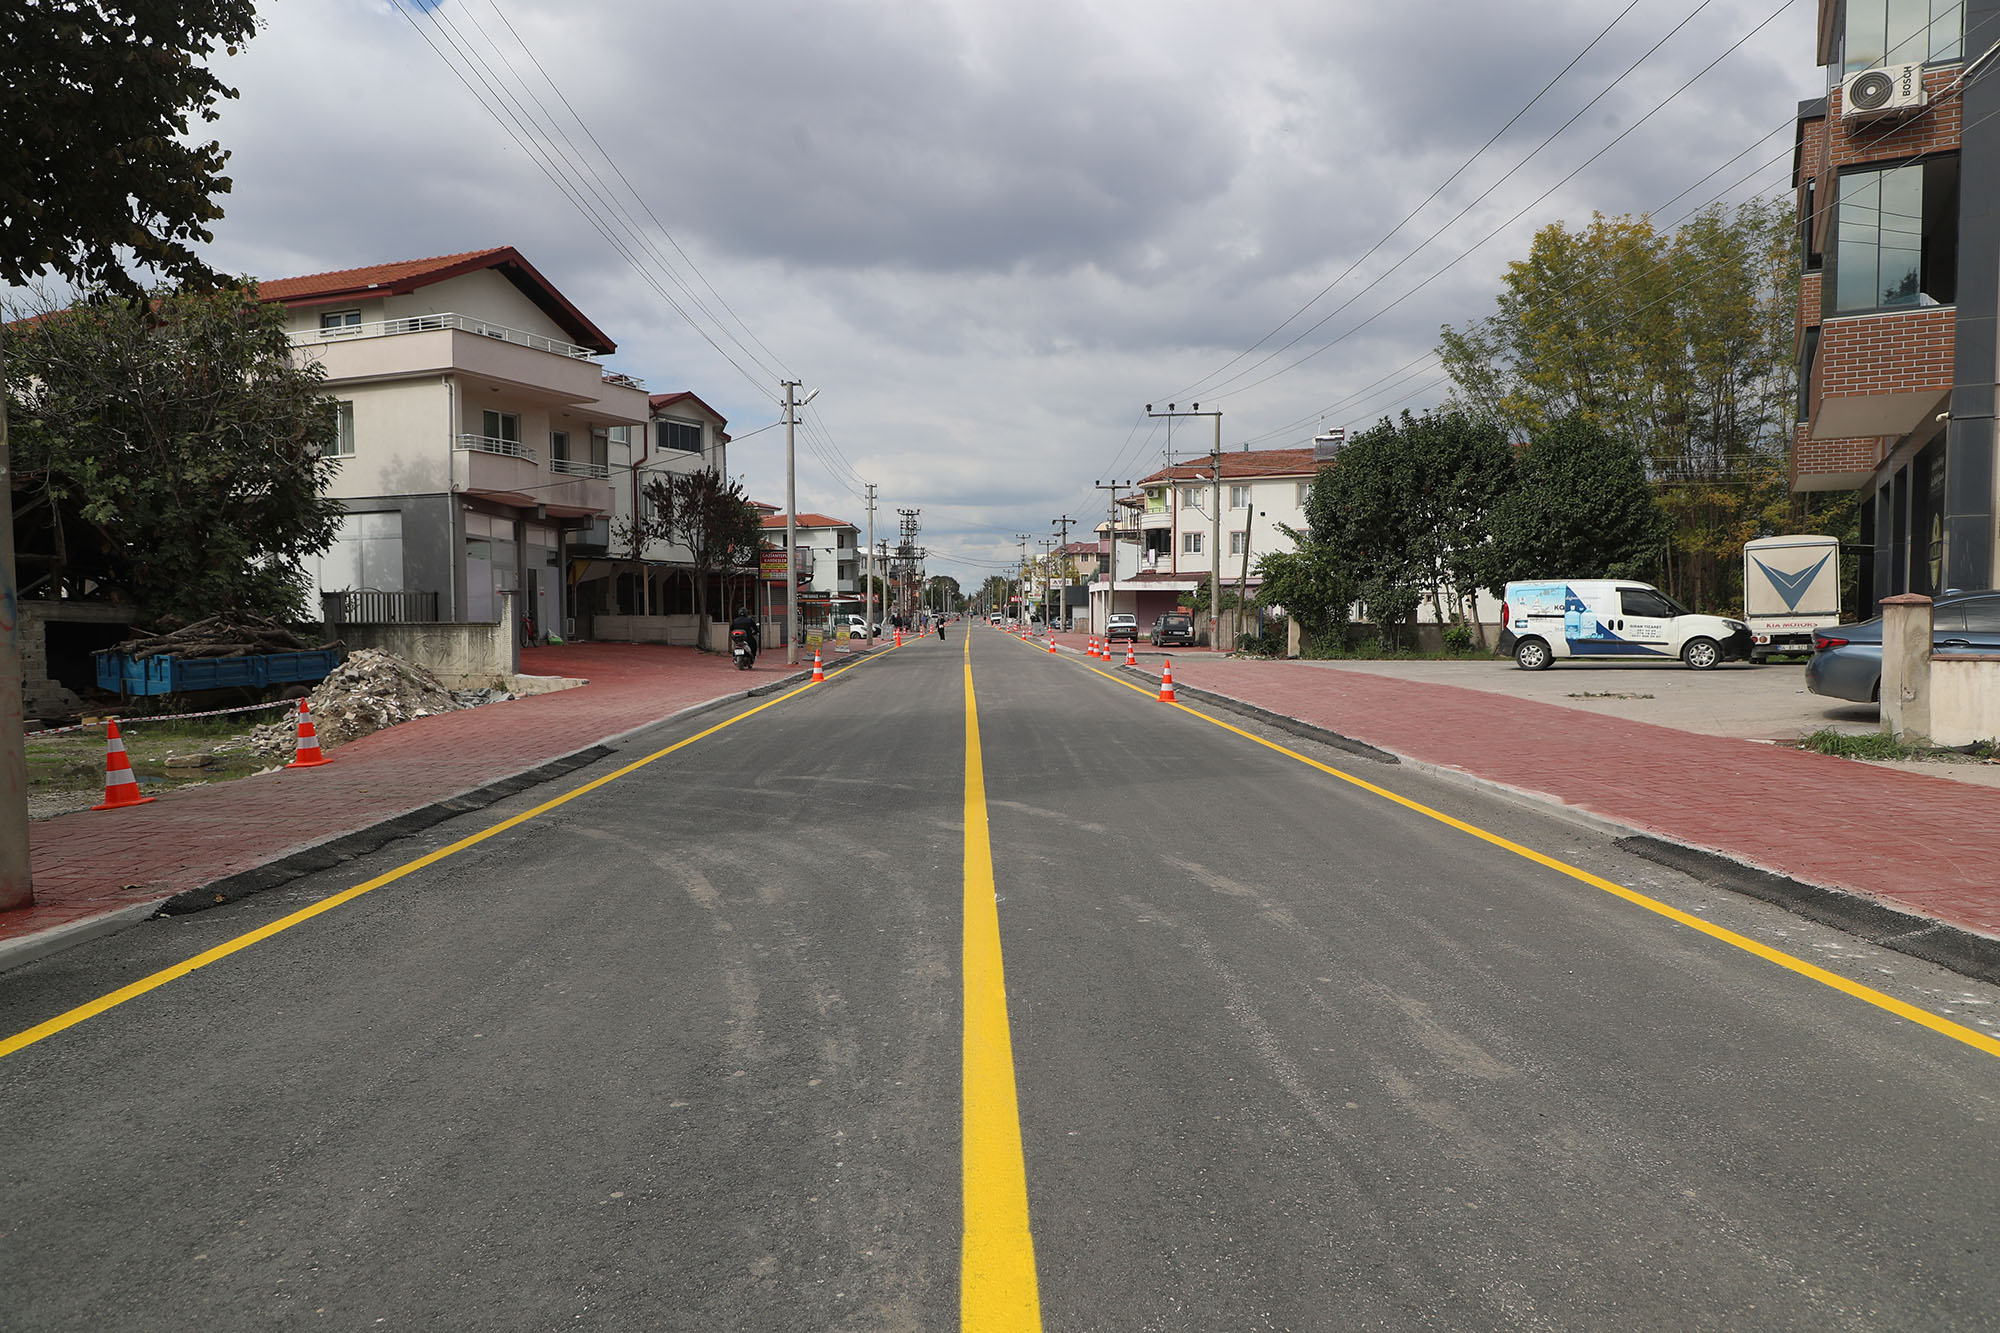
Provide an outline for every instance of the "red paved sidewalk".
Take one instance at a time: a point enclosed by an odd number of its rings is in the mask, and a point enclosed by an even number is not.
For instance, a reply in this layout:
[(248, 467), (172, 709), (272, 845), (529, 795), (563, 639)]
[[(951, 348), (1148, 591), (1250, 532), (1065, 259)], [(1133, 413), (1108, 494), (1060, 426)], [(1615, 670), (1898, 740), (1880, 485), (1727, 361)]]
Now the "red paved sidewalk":
[(333, 749), (326, 768), (279, 771), (221, 784), (168, 791), (152, 804), (124, 810), (78, 812), (30, 824), (35, 907), (0, 914), (0, 944), (168, 897), (546, 763), (695, 705), (775, 682), (799, 669), (784, 665), (782, 650), (764, 653), (753, 672), (739, 672), (728, 656), (663, 646), (606, 643), (522, 650), (524, 674), (586, 678), (589, 685), (416, 720)]
[(1293, 662), (1215, 659), (1176, 666), (1176, 686), (1212, 691), (1417, 760), (1503, 783), (1672, 841), (1709, 849), (1810, 883), (1864, 893), (1915, 913), (2000, 936), (2000, 791), (1747, 740), (1712, 737), (1453, 686), (1417, 683)]

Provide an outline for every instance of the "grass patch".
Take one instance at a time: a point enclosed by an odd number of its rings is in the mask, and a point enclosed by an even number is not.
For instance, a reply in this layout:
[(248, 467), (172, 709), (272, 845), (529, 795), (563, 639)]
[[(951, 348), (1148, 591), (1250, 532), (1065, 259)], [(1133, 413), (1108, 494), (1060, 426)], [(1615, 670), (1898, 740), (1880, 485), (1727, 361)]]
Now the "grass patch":
[(1890, 760), (1921, 757), (1929, 753), (1926, 748), (1905, 745), (1890, 734), (1880, 732), (1854, 735), (1840, 733), (1830, 729), (1821, 729), (1802, 738), (1798, 748), (1835, 756), (1866, 760)]
[[(154, 790), (240, 778), (285, 761), (281, 758), (244, 753), (216, 754), (205, 768), (167, 768), (169, 756), (214, 752), (226, 739), (284, 715), (275, 709), (267, 713), (251, 713), (222, 717), (149, 723), (142, 718), (120, 719), (122, 738), (139, 784)], [(105, 729), (96, 727), (43, 738), (27, 737), (25, 745), (29, 790), (33, 795), (101, 790), (105, 772)]]

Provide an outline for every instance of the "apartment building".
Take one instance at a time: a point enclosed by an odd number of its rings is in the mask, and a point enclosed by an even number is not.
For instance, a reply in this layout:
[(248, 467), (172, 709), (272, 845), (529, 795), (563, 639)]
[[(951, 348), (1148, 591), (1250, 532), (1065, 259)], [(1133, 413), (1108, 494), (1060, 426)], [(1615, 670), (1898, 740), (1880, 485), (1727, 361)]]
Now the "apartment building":
[[(802, 624), (815, 623), (831, 612), (837, 599), (850, 599), (861, 595), (865, 553), (860, 547), (860, 530), (855, 524), (825, 514), (804, 512), (797, 517), (795, 554)], [(783, 550), (788, 517), (780, 511), (762, 516), (765, 540)], [(771, 599), (781, 610), (785, 583), (778, 579)]]
[(1139, 495), (1129, 503), (1136, 512), (1137, 542), (1113, 541), (1115, 577), (1092, 586), (1091, 622), (1100, 631), (1111, 611), (1136, 614), (1142, 631), (1159, 615), (1182, 604), (1209, 581), (1218, 555), (1224, 592), (1244, 588), (1253, 594), (1261, 582), (1254, 573), (1257, 559), (1271, 551), (1294, 549), (1279, 527), (1305, 528), (1305, 503), (1320, 462), (1311, 447), (1202, 455), (1160, 470), (1138, 481)]
[(2000, 42), (2000, 0), (1818, 0), (1817, 60), (1827, 71), (1827, 95), (1799, 106), (1795, 155), (1802, 275), (1797, 342), (1799, 393), (1791, 482), (1795, 491), (1860, 489), (1863, 609), (1894, 593), (1994, 587), (2000, 580), (1995, 423), (1996, 358), (2000, 352), (2000, 134), (2000, 80), (1991, 77), (1990, 60)]
[(324, 367), (327, 393), (338, 402), (338, 436), (329, 446), (340, 467), (329, 491), (347, 510), (336, 542), (311, 571), (322, 593), (366, 592), (376, 618), (487, 622), (498, 616), (502, 592), (516, 592), (518, 613), (540, 632), (564, 627), (570, 611), (569, 544), (594, 539), (616, 513), (610, 461), (612, 434), (646, 426), (653, 415), (643, 383), (600, 365), (617, 347), (515, 249), (506, 247), (263, 282), (261, 296), (286, 308), (295, 353)]

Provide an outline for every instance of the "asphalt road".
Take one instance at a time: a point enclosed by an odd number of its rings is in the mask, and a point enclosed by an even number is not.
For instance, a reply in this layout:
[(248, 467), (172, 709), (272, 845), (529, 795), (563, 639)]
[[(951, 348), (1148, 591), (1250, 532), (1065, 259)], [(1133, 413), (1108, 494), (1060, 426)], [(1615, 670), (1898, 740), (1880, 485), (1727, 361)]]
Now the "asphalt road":
[[(986, 1274), (964, 1326), (1068, 1329), (1979, 1328), (1995, 1323), (2000, 1062), (1990, 1037), (2000, 994), (1621, 855), (1607, 836), (1389, 765), (1282, 736), (1281, 744), (1378, 792), (1149, 698), (1080, 662), (975, 629), (976, 751), (967, 746), (966, 657), (959, 631), (878, 657), (294, 925), (0, 1056), (0, 1328), (947, 1329), (961, 1322), (961, 1272)], [(31, 1029), (727, 721), (722, 712), (658, 728), (603, 765), (260, 899), (127, 931), (0, 977), (0, 1041)], [(1827, 972), (1808, 976), (1563, 870), (1612, 881)], [(1009, 1175), (1025, 1178), (1025, 1216), (1010, 1223)], [(1536, 862), (1474, 831), (1536, 849)]]

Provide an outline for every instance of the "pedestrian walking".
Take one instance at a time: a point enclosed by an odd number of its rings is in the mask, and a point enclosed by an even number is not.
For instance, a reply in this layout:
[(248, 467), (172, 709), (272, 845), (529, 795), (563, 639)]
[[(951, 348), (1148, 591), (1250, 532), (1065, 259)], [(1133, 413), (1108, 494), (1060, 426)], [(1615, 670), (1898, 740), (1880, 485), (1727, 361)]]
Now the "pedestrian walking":
[(941, 642), (946, 641), (944, 623), (941, 618), (937, 623), (937, 632)]

